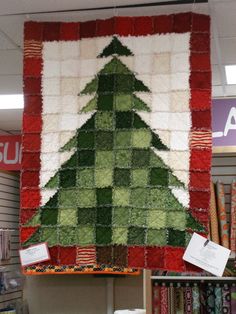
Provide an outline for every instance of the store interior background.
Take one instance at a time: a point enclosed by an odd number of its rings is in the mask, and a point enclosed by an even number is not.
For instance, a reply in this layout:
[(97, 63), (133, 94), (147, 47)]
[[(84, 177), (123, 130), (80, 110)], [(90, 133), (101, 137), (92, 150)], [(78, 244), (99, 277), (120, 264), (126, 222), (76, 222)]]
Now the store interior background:
[[(236, 64), (236, 18), (236, 0), (211, 0), (207, 3), (172, 5), (126, 9), (117, 9), (115, 6), (138, 3), (162, 2), (147, 0), (97, 0), (68, 0), (64, 1), (58, 0), (44, 0), (38, 1), (20, 0), (0, 1), (0, 94), (23, 94), (22, 76), (23, 62), (23, 25), (26, 20), (45, 21), (83, 21), (100, 18), (106, 18), (116, 15), (122, 16), (137, 15), (156, 15), (190, 11), (194, 9), (194, 12), (210, 14), (212, 21), (212, 31), (211, 50), (213, 97), (231, 97), (236, 95), (236, 85), (227, 85), (224, 66), (227, 65)], [(107, 279), (85, 275), (63, 276), (36, 276), (27, 278), (24, 292), (24, 296), (28, 301), (31, 311), (36, 314), (42, 313), (47, 314), (73, 313), (100, 314), (106, 313)], [(143, 308), (143, 280), (141, 275), (137, 277), (133, 276), (123, 278), (116, 278), (114, 284), (114, 304), (116, 309), (133, 308)], [(22, 110), (0, 110), (0, 134), (4, 135), (20, 133), (21, 129)], [(41, 12), (71, 10), (115, 5), (113, 9), (82, 12), (48, 13), (34, 14), (34, 12)]]

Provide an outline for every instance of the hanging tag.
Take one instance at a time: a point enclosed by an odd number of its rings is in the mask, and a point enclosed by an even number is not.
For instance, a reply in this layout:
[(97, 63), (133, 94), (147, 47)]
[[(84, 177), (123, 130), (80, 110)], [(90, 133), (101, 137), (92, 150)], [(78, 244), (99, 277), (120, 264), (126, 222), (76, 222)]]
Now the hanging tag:
[(184, 260), (209, 272), (217, 276), (222, 276), (230, 254), (230, 250), (211, 241), (203, 237), (196, 233), (194, 233), (187, 247), (183, 257)]
[(26, 249), (19, 250), (21, 265), (23, 266), (27, 266), (50, 260), (50, 256), (47, 244), (46, 242), (31, 246)]

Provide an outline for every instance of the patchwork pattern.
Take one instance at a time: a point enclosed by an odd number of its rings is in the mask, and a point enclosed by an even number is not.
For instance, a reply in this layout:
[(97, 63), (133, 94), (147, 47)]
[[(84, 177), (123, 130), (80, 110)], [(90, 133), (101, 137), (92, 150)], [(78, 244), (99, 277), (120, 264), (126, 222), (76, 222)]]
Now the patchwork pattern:
[[(210, 97), (210, 82), (209, 51), (201, 51), (196, 42), (209, 37), (209, 24), (205, 22), (205, 28), (199, 30), (197, 21), (208, 21), (208, 17), (187, 13), (160, 17), (116, 18), (108, 20), (80, 23), (26, 23), (25, 38), (24, 90), (26, 101), (24, 124), (21, 192), (21, 242), (23, 247), (43, 241), (48, 242), (52, 265), (67, 267), (76, 272), (85, 265), (105, 265), (109, 266), (170, 269), (178, 271), (187, 269), (181, 257), (193, 231), (205, 233), (208, 219), (211, 148), (210, 105), (202, 100)], [(38, 265), (35, 269), (47, 272), (50, 268)], [(191, 31), (191, 25), (195, 25), (197, 31)], [(32, 273), (32, 268), (27, 268), (26, 272)], [(200, 67), (197, 60), (202, 60)], [(108, 34), (108, 29), (114, 30)]]

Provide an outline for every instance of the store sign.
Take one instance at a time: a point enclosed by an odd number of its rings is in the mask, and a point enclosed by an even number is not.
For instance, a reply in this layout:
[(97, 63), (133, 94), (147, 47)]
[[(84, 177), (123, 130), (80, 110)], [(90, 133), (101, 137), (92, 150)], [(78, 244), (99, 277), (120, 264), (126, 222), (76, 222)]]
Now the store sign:
[(212, 108), (213, 136), (213, 147), (232, 147), (232, 146), (236, 147), (236, 99), (215, 99), (212, 104)]
[(21, 136), (17, 136), (13, 135), (11, 136), (0, 136), (0, 170), (20, 170), (21, 164)]

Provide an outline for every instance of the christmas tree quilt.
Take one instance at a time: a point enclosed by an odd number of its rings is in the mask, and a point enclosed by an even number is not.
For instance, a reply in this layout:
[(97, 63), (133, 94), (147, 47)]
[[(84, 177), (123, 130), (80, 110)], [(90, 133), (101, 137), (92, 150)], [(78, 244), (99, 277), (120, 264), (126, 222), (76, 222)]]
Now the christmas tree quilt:
[(23, 127), (23, 149), (21, 183), (21, 243), (23, 248), (42, 242), (47, 242), (51, 257), (49, 262), (38, 265), (35, 269), (56, 272), (61, 269), (75, 272), (83, 267), (94, 267), (149, 268), (178, 271), (185, 271), (191, 268), (181, 259), (193, 232), (207, 234), (210, 186), (211, 148), (211, 74), (209, 48), (209, 16), (185, 13), (172, 15), (149, 17), (122, 17), (79, 23), (44, 23), (26, 22), (25, 27), (24, 70), (24, 85), (25, 103)]

